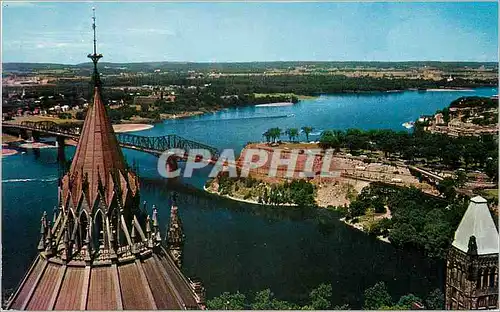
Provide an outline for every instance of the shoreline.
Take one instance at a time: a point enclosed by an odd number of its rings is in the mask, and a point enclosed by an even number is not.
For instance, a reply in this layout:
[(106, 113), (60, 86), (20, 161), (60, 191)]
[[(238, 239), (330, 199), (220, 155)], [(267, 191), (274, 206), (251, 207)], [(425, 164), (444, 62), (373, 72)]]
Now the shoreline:
[[(203, 190), (208, 193), (214, 195), (218, 196), (222, 198), (225, 198), (236, 201), (241, 202), (258, 205), (263, 206), (274, 206), (272, 205), (266, 204), (257, 202), (252, 200), (244, 199), (239, 198), (228, 195), (221, 195), (220, 193), (207, 189), (206, 186), (203, 186)], [(297, 205), (293, 204), (283, 204), (278, 206), (282, 207), (284, 206), (287, 207), (297, 207)]]
[(5, 148), (2, 144), (2, 148), (0, 152), (2, 157), (4, 157), (14, 155), (18, 153), (19, 152), (13, 149)]
[(124, 123), (122, 124), (116, 124), (112, 125), (115, 133), (121, 133), (137, 131), (141, 131), (153, 128), (154, 126), (155, 125), (138, 123), (131, 124)]
[[(344, 218), (346, 217), (341, 217), (343, 218), (339, 218), (339, 222), (340, 221), (348, 226), (353, 228), (369, 236), (373, 236), (374, 235), (369, 235), (364, 229), (362, 225), (358, 223), (353, 223), (349, 222)], [(388, 238), (384, 237), (380, 235), (377, 235), (376, 238), (377, 239), (385, 243), (390, 244), (392, 244), (391, 243)]]
[(208, 193), (214, 195), (218, 196), (218, 197), (230, 199), (236, 201), (252, 204), (258, 205), (265, 206), (265, 204), (256, 202), (255, 201), (242, 199), (227, 195), (221, 195), (220, 193), (207, 189), (206, 186), (203, 186), (203, 190)]
[(429, 88), (431, 89), (426, 89), (426, 91), (431, 92), (460, 92), (464, 91), (466, 92), (470, 92), (474, 91), (474, 89), (468, 88)]
[(271, 103), (261, 104), (256, 104), (255, 107), (276, 107), (293, 106), (294, 104), (295, 103), (287, 102), (279, 102), (275, 103)]
[[(242, 199), (227, 195), (222, 195), (217, 192), (212, 191), (203, 186), (203, 190), (209, 194), (239, 202), (257, 205), (262, 206), (273, 206), (265, 204), (256, 202), (252, 200), (248, 200)], [(369, 236), (374, 236), (368, 234), (360, 223), (353, 223), (349, 222), (343, 217), (337, 220), (341, 222), (348, 226)], [(375, 236), (375, 238), (380, 241), (388, 244), (392, 244), (391, 243), (388, 238), (384, 237), (380, 235)], [(296, 207), (296, 205), (285, 204), (287, 205), (280, 205), (280, 207), (284, 206), (289, 207)], [(318, 206), (316, 209), (327, 209), (326, 207)]]
[(40, 142), (26, 142), (19, 145), (20, 148), (33, 149), (39, 149), (52, 148), (56, 148), (56, 146)]

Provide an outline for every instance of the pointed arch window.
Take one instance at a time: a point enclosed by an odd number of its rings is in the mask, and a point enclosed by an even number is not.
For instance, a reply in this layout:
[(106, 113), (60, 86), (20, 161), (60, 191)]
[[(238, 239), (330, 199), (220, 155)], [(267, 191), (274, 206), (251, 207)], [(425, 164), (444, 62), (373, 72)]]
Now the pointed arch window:
[(489, 287), (492, 288), (496, 287), (495, 286), (496, 276), (495, 272), (496, 274), (496, 268), (492, 268), (493, 269), (490, 269), (489, 283)]
[(479, 289), (480, 289), (482, 285), (481, 286), (482, 282), (482, 275), (483, 271), (480, 269), (478, 270), (477, 279), (476, 288)]
[(105, 246), (104, 234), (105, 224), (105, 219), (103, 214), (101, 210), (100, 209), (95, 213), (94, 222), (94, 231), (93, 235), (94, 239), (94, 244), (100, 248)]
[(482, 286), (483, 288), (487, 288), (488, 286), (488, 280), (489, 274), (488, 269), (485, 269), (482, 275)]

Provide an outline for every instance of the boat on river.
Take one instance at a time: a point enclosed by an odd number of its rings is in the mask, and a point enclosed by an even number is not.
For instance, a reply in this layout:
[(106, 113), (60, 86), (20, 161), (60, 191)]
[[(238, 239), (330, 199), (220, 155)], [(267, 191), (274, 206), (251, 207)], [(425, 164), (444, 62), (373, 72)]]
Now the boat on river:
[(414, 123), (413, 121), (409, 121), (404, 123), (401, 125), (407, 129), (410, 129), (414, 127)]

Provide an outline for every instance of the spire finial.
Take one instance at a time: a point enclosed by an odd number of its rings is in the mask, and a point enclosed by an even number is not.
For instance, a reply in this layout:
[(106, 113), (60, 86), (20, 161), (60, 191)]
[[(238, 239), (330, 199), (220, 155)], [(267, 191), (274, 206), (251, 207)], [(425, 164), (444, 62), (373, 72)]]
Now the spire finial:
[(88, 54), (88, 59), (89, 57), (92, 61), (94, 65), (94, 71), (93, 76), (95, 87), (100, 87), (100, 82), (99, 75), (97, 69), (97, 63), (102, 56), (103, 58), (102, 54), (97, 54), (96, 43), (96, 28), (95, 19), (96, 21), (95, 12), (95, 7), (92, 8), (93, 12), (92, 18), (93, 24), (92, 22), (93, 36), (93, 54)]
[(93, 22), (92, 26), (93, 30), (93, 50), (95, 56), (96, 54), (96, 28), (95, 19), (96, 21), (95, 12), (95, 7), (92, 8), (93, 13), (93, 17), (92, 18)]

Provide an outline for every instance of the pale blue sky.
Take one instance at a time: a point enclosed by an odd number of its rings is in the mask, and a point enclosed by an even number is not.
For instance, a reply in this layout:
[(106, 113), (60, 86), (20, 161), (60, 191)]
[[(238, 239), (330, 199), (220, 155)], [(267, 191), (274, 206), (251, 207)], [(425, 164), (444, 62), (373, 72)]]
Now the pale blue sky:
[(86, 55), (92, 50), (91, 10), (94, 5), (97, 13), (98, 49), (104, 56), (103, 62), (171, 61), (211, 62), (308, 60), (313, 61), (398, 61), (421, 60), (454, 61), (498, 61), (498, 6), (497, 2), (481, 3), (383, 3), (310, 3), (177, 3), (173, 2), (139, 3), (128, 2), (116, 3), (97, 2), (93, 3), (15, 3), (3, 2), (3, 62), (49, 62), (74, 64), (87, 62)]

